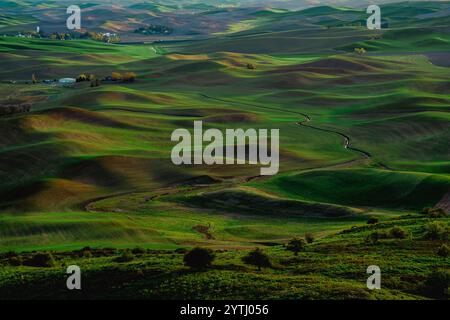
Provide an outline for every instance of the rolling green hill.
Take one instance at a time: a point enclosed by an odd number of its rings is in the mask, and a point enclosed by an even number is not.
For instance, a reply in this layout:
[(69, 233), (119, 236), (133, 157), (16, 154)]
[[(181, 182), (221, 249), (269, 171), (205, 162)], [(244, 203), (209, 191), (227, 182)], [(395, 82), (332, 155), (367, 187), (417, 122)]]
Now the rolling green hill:
[[(1, 113), (0, 124), (0, 298), (16, 285), (16, 276), (28, 276), (33, 269), (25, 265), (12, 266), (11, 257), (27, 259), (37, 250), (53, 250), (60, 264), (77, 260), (77, 250), (87, 246), (95, 248), (92, 260), (80, 258), (91, 277), (112, 266), (133, 283), (126, 289), (121, 282), (117, 285), (125, 291), (106, 293), (104, 288), (93, 286), (102, 297), (187, 298), (310, 298), (417, 299), (432, 298), (421, 286), (432, 266), (443, 267), (447, 261), (436, 256), (437, 248), (448, 241), (424, 239), (426, 225), (433, 220), (419, 213), (426, 207), (439, 207), (448, 210), (450, 185), (449, 130), (450, 86), (448, 17), (439, 13), (449, 7), (447, 1), (383, 4), (384, 20), (390, 27), (379, 31), (367, 31), (362, 23), (366, 16), (364, 10), (326, 5), (300, 10), (245, 6), (219, 7), (217, 2), (161, 2), (99, 7), (95, 1), (84, 8), (93, 16), (106, 16), (90, 23), (88, 30), (102, 30), (121, 20), (120, 32), (127, 37), (126, 26), (171, 22), (175, 27), (175, 38), (154, 42), (111, 44), (85, 40), (67, 41), (0, 36), (0, 108), (10, 110), (12, 106), (31, 105), (30, 112)], [(175, 166), (171, 161), (171, 133), (179, 127), (193, 131), (193, 121), (203, 120), (204, 128), (280, 129), (280, 173), (273, 177), (260, 176), (260, 166)], [(181, 266), (181, 252), (198, 245), (220, 250), (218, 266), (196, 277)], [(391, 273), (383, 293), (368, 293), (357, 275), (372, 261), (380, 261)], [(275, 260), (274, 268), (258, 273), (239, 262), (246, 250), (263, 246)], [(8, 15), (0, 32), (35, 27), (28, 14), (33, 11), (26, 2), (10, 2), (25, 7), (21, 15)], [(283, 246), (293, 237), (303, 237), (309, 231), (318, 240), (297, 258), (286, 252)], [(36, 269), (40, 278), (33, 290), (25, 291), (33, 296), (50, 289), (49, 277), (58, 272), (56, 268)], [(127, 265), (114, 263), (121, 250), (138, 246), (149, 250)], [(78, 77), (81, 73), (103, 81), (83, 81), (66, 88), (48, 80)], [(107, 80), (114, 73), (135, 73), (135, 81)], [(147, 266), (143, 272), (157, 275), (150, 280), (135, 278), (137, 264)], [(395, 239), (388, 235), (394, 226), (407, 229), (408, 237)], [(57, 3), (50, 0), (32, 19), (41, 19), (41, 10), (57, 10)], [(380, 232), (380, 243), (370, 243), (374, 231)], [(215, 286), (231, 286), (230, 292), (217, 292)], [(194, 281), (201, 289), (196, 295), (190, 289)], [(300, 283), (314, 284), (310, 294)], [(369, 218), (378, 218), (376, 225), (367, 225)], [(209, 276), (214, 288), (204, 289)], [(363, 48), (368, 52), (358, 54), (354, 48)], [(410, 286), (403, 273), (416, 284)], [(17, 6), (1, 1), (12, 10)], [(448, 220), (441, 217), (446, 231)], [(180, 285), (169, 288), (176, 279)]]
[[(406, 209), (420, 211), (423, 207), (433, 207), (450, 188), (450, 181), (448, 175), (437, 175), (408, 172), (402, 172), (374, 169), (342, 169), (338, 170), (315, 170), (299, 174), (276, 177), (272, 180), (262, 184), (261, 188), (297, 199), (345, 205), (382, 208), (389, 209)], [(253, 185), (260, 187), (259, 183)]]

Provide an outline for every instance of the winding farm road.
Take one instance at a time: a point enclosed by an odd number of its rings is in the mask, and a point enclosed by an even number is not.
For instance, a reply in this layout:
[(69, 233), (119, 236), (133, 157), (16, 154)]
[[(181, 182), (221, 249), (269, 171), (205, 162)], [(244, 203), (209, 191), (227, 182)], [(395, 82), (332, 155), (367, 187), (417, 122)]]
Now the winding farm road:
[[(328, 132), (342, 137), (344, 142), (343, 145), (344, 148), (355, 152), (360, 154), (363, 158), (368, 159), (372, 159), (372, 155), (368, 152), (351, 146), (351, 138), (347, 135), (341, 132), (329, 129), (320, 128), (309, 124), (312, 120), (310, 116), (302, 112), (286, 110), (271, 107), (263, 106), (258, 105), (244, 102), (239, 102), (226, 99), (218, 98), (214, 97), (201, 93), (200, 92), (200, 96), (206, 99), (214, 100), (226, 103), (245, 105), (253, 107), (262, 109), (266, 109), (275, 111), (300, 115), (305, 119), (296, 123), (296, 124), (300, 126), (304, 126), (312, 129), (324, 132)], [(377, 164), (385, 170), (390, 170), (388, 167), (380, 163)]]

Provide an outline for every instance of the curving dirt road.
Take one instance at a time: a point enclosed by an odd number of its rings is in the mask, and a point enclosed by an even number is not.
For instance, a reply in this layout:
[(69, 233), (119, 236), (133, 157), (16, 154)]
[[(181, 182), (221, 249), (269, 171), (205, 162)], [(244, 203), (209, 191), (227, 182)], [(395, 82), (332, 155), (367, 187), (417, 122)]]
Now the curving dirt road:
[[(344, 139), (343, 148), (348, 149), (360, 154), (367, 159), (372, 159), (372, 155), (368, 152), (361, 149), (355, 148), (351, 146), (351, 138), (345, 134), (341, 132), (329, 129), (321, 128), (307, 124), (312, 121), (312, 118), (308, 115), (304, 113), (296, 111), (285, 110), (281, 109), (242, 102), (238, 102), (226, 99), (218, 98), (206, 95), (207, 94), (200, 93), (199, 95), (204, 98), (218, 101), (228, 103), (234, 104), (245, 105), (262, 109), (266, 109), (276, 111), (287, 113), (295, 114), (303, 116), (305, 120), (295, 123), (298, 125), (307, 127), (318, 131), (327, 132), (338, 135)], [(390, 170), (388, 167), (380, 163), (377, 164), (385, 169)]]

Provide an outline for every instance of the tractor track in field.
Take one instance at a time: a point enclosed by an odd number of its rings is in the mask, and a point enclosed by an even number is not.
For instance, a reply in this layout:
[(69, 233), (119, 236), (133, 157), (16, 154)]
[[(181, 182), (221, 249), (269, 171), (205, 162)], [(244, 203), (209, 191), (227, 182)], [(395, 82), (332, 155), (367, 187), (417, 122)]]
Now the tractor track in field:
[[(372, 155), (368, 152), (364, 150), (357, 148), (351, 146), (351, 138), (347, 135), (341, 132), (334, 130), (330, 129), (326, 129), (307, 124), (313, 120), (308, 114), (302, 112), (296, 111), (284, 110), (282, 109), (258, 105), (244, 102), (239, 102), (231, 100), (213, 97), (202, 93), (199, 93), (200, 96), (206, 99), (214, 100), (226, 103), (236, 104), (241, 105), (245, 105), (257, 108), (270, 110), (275, 111), (300, 115), (305, 118), (303, 119), (305, 120), (296, 122), (297, 125), (307, 127), (316, 130), (324, 132), (328, 132), (339, 136), (343, 138), (344, 142), (343, 146), (344, 148), (355, 152), (360, 154), (363, 159), (369, 159), (373, 160)], [(381, 167), (386, 170), (392, 170), (385, 165), (381, 163), (376, 163)], [(346, 163), (351, 163), (357, 161), (356, 159), (351, 161), (347, 161)]]

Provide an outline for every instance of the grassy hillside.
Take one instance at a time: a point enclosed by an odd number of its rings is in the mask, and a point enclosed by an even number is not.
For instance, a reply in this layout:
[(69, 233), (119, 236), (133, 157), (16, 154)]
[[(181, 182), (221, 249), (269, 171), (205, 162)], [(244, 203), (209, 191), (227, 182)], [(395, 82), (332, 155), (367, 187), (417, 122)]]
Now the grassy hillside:
[[(431, 221), (425, 218), (391, 221), (375, 226), (348, 229), (344, 232), (322, 238), (309, 245), (297, 257), (282, 246), (265, 247), (264, 252), (270, 257), (272, 266), (259, 271), (254, 267), (243, 263), (241, 259), (249, 250), (218, 250), (212, 267), (202, 271), (192, 271), (183, 265), (183, 250), (171, 251), (134, 249), (125, 263), (118, 260), (123, 254), (123, 250), (91, 248), (69, 252), (53, 252), (56, 261), (53, 267), (12, 266), (32, 258), (33, 253), (24, 253), (17, 256), (13, 253), (3, 254), (0, 259), (0, 298), (5, 299), (68, 299), (91, 298), (115, 299), (119, 298), (136, 299), (298, 299), (368, 299), (411, 300), (436, 298), (445, 299), (445, 292), (430, 285), (432, 271), (447, 270), (448, 261), (435, 253), (443, 241), (432, 241), (424, 239), (424, 227)], [(83, 271), (83, 290), (71, 291), (65, 289), (65, 265), (79, 264)], [(408, 233), (405, 239), (383, 239), (373, 245), (364, 239), (373, 232), (389, 232), (395, 225)], [(375, 264), (382, 269), (382, 290), (368, 290), (366, 286), (366, 267)]]
[[(173, 166), (170, 161), (170, 132), (179, 127), (192, 128), (193, 120), (203, 120), (206, 127), (228, 128), (230, 124), (245, 128), (281, 128), (281, 171), (293, 173), (296, 180), (286, 180), (286, 187), (280, 189), (279, 184), (286, 176), (254, 184), (274, 193), (304, 201), (325, 203), (332, 205), (370, 208), (375, 211), (419, 211), (426, 206), (434, 206), (447, 192), (448, 154), (444, 147), (448, 136), (446, 110), (448, 94), (445, 84), (448, 69), (430, 65), (425, 57), (396, 56), (368, 57), (351, 54), (327, 56), (321, 55), (247, 55), (229, 52), (199, 55), (181, 54), (156, 55), (150, 46), (103, 45), (91, 42), (68, 42), (66, 47), (37, 40), (4, 39), (6, 52), (12, 44), (29, 48), (18, 53), (4, 53), (9, 59), (2, 62), (5, 67), (14, 59), (29, 64), (25, 69), (4, 68), (2, 77), (25, 77), (35, 71), (40, 80), (46, 75), (69, 76), (93, 72), (102, 77), (114, 71), (135, 71), (139, 81), (130, 84), (106, 83), (95, 89), (84, 83), (70, 89), (43, 85), (9, 84), (0, 85), (7, 98), (33, 102), (33, 113), (2, 118), (2, 184), (0, 188), (5, 200), (1, 203), (8, 217), (23, 222), (23, 213), (32, 213), (32, 219), (38, 226), (45, 219), (38, 213), (48, 211), (52, 221), (59, 221), (57, 212), (63, 211), (83, 220), (80, 209), (97, 198), (165, 188), (177, 188), (178, 184), (198, 176), (208, 176), (218, 180), (219, 188), (238, 187), (242, 180), (230, 177), (254, 177), (260, 169), (253, 167), (228, 167), (224, 170), (206, 166), (186, 168)], [(164, 233), (148, 237), (144, 235), (131, 238), (149, 244), (172, 242), (172, 237)], [(60, 228), (72, 230), (58, 240), (68, 244), (78, 237), (83, 225), (68, 226), (64, 221)], [(4, 240), (3, 248), (16, 248), (30, 233), (15, 226), (18, 237), (11, 242)], [(178, 238), (177, 243), (190, 243), (196, 216)], [(52, 248), (54, 240), (44, 240), (49, 232), (37, 229), (35, 242)], [(104, 242), (101, 230), (99, 236), (85, 234), (83, 243)], [(295, 233), (293, 229), (283, 233), (273, 232), (273, 239), (285, 239)], [(272, 202), (262, 211), (277, 213), (280, 204)], [(245, 211), (242, 207), (222, 208), (224, 213)], [(79, 50), (90, 50), (81, 60), (76, 54)], [(140, 226), (132, 223), (131, 232), (140, 234)], [(329, 167), (329, 170), (307, 172), (297, 171)], [(56, 57), (70, 63), (52, 65)], [(156, 211), (167, 217), (175, 213), (165, 210)], [(256, 64), (256, 70), (247, 70), (246, 63)], [(351, 188), (338, 188), (342, 183), (350, 184)], [(109, 223), (108, 214), (98, 217)], [(343, 147), (349, 137), (351, 149)], [(322, 224), (321, 231), (329, 230), (329, 225)], [(240, 195), (232, 193), (230, 198), (239, 199)], [(116, 204), (105, 211), (118, 210)], [(328, 191), (342, 189), (337, 195)], [(96, 228), (107, 230), (100, 222)], [(28, 59), (37, 55), (42, 60)], [(341, 170), (351, 166), (360, 168)], [(118, 219), (126, 222), (126, 215)], [(304, 123), (307, 116), (312, 121)], [(162, 228), (170, 229), (170, 223)]]
[(419, 211), (423, 208), (434, 206), (450, 188), (450, 180), (448, 175), (437, 175), (409, 172), (399, 172), (375, 169), (341, 169), (337, 170), (316, 170), (292, 175), (280, 176), (261, 184), (257, 183), (250, 183), (255, 186), (297, 199), (347, 205), (381, 208), (415, 210)]
[[(423, 285), (431, 270), (445, 267), (448, 261), (435, 255), (438, 247), (449, 240), (432, 241), (424, 238), (424, 226), (431, 220), (418, 213), (425, 207), (449, 208), (449, 124), (450, 86), (448, 18), (439, 13), (449, 5), (445, 2), (402, 3), (385, 5), (384, 21), (390, 28), (368, 32), (363, 25), (365, 11), (345, 7), (321, 6), (300, 11), (268, 8), (217, 8), (215, 3), (190, 3), (199, 19), (191, 26), (192, 15), (182, 11), (186, 4), (134, 4), (134, 21), (120, 20), (131, 11), (126, 5), (109, 8), (87, 5), (90, 16), (106, 15), (101, 28), (122, 21), (120, 27), (138, 25), (171, 21), (181, 33), (173, 37), (179, 40), (137, 44), (112, 44), (83, 40), (64, 41), (0, 36), (0, 107), (31, 105), (30, 112), (0, 115), (0, 297), (9, 291), (11, 299), (22, 292), (35, 296), (62, 298), (51, 277), (61, 272), (62, 266), (77, 260), (86, 270), (91, 293), (102, 297), (177, 298), (309, 298), (417, 299), (434, 298)], [(205, 128), (280, 129), (280, 173), (273, 177), (260, 177), (260, 166), (177, 166), (171, 163), (171, 132), (180, 127), (192, 131), (195, 120), (202, 120)], [(182, 266), (182, 250), (200, 245), (218, 250), (217, 265), (203, 273), (192, 273)], [(34, 250), (52, 250), (57, 258), (56, 267), (45, 269), (12, 265), (13, 250), (26, 261)], [(70, 88), (42, 82), (48, 80), (92, 74), (101, 80), (115, 72), (136, 74), (135, 81), (78, 82)], [(262, 246), (274, 260), (273, 268), (258, 272), (241, 262), (241, 257), (251, 248)], [(389, 272), (385, 280), (386, 290), (376, 293), (365, 290), (365, 268), (370, 264), (379, 264)], [(311, 231), (317, 240), (296, 258), (282, 247), (293, 237), (302, 235)], [(123, 249), (138, 246), (145, 249), (133, 262), (122, 264), (114, 262)], [(106, 291), (102, 278), (113, 274), (120, 291)], [(384, 237), (394, 225), (408, 231), (407, 238)], [(76, 251), (86, 246), (100, 248), (80, 259)], [(384, 236), (376, 244), (367, 236), (378, 230)], [(374, 226), (366, 223), (375, 216), (380, 222)], [(366, 54), (357, 54), (353, 48), (366, 48)], [(5, 32), (16, 26), (8, 21)], [(28, 20), (17, 25), (33, 27)], [(25, 280), (17, 287), (17, 279), (23, 276)], [(49, 1), (45, 6), (56, 10)], [(22, 11), (27, 20), (28, 9)]]

